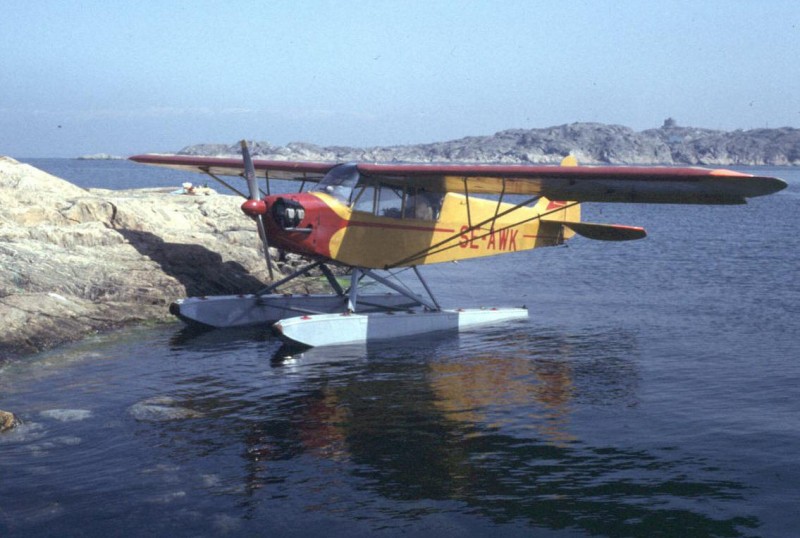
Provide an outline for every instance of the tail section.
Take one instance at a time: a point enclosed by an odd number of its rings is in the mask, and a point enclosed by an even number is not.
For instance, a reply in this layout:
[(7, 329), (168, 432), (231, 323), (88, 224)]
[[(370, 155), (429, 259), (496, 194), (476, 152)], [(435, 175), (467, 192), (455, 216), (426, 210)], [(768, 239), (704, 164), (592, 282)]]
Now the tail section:
[[(566, 240), (577, 234), (590, 239), (609, 241), (622, 241), (640, 239), (646, 236), (645, 229), (638, 227), (589, 223), (581, 222), (581, 216), (580, 205), (575, 202), (550, 200), (543, 197), (537, 204), (536, 208), (542, 216), (540, 229), (543, 235), (558, 238), (552, 245), (562, 244)], [(561, 166), (578, 166), (576, 158), (571, 154), (562, 159)]]
[[(581, 222), (581, 211), (580, 206), (577, 202), (552, 200), (542, 197), (537, 203), (535, 207), (539, 214), (544, 215), (540, 222), (540, 237), (548, 238), (546, 246), (553, 246), (561, 244), (575, 235), (576, 231), (563, 225), (567, 222)], [(577, 158), (570, 154), (562, 159), (560, 166), (578, 166)]]
[(560, 163), (560, 166), (569, 166), (573, 167), (578, 166), (578, 163), (576, 157), (571, 154), (569, 154), (562, 159)]

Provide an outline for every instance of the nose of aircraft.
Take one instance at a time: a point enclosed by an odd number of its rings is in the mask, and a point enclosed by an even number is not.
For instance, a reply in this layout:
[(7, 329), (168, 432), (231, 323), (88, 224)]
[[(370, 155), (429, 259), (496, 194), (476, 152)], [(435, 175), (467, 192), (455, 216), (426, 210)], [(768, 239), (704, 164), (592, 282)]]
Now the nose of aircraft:
[(266, 214), (267, 210), (267, 206), (264, 200), (247, 200), (242, 204), (241, 209), (244, 213), (251, 217), (255, 217)]

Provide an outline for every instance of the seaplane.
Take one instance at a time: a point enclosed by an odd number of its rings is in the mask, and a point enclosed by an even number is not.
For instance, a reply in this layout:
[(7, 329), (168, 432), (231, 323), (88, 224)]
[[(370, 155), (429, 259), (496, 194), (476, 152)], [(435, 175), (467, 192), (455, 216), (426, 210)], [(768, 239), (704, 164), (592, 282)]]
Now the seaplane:
[[(772, 194), (786, 187), (784, 180), (721, 169), (657, 166), (579, 166), (573, 156), (564, 157), (560, 165), (337, 163), (262, 160), (252, 159), (247, 142), (241, 141), (241, 158), (148, 154), (129, 157), (137, 163), (203, 173), (245, 198), (240, 209), (254, 221), (263, 249), (271, 282), (255, 294), (181, 298), (170, 305), (170, 311), (188, 324), (220, 328), (264, 325), (289, 344), (310, 347), (365, 343), (442, 331), (461, 331), (480, 326), (528, 318), (526, 307), (443, 308), (419, 270), (419, 266), (501, 255), (560, 245), (575, 235), (602, 241), (624, 241), (645, 238), (643, 227), (585, 222), (581, 220), (581, 203), (744, 204), (747, 198)], [(331, 287), (330, 294), (281, 294), (278, 288), (317, 269)], [(275, 281), (271, 248), (302, 255), (309, 262), (291, 274)], [(298, 181), (297, 192), (271, 194), (271, 180)], [(396, 277), (399, 270), (416, 277), (416, 291)], [(232, 184), (221, 176), (244, 178), (246, 190)], [(386, 291), (374, 292), (376, 282)]]

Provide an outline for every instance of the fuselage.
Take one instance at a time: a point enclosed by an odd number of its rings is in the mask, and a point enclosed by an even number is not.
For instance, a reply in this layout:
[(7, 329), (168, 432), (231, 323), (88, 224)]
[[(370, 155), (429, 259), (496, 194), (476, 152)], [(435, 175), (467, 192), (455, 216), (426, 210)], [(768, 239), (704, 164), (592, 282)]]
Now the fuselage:
[[(270, 243), (284, 250), (316, 258), (329, 259), (346, 265), (368, 268), (380, 268), (437, 263), (496, 255), (560, 244), (574, 234), (554, 220), (580, 220), (579, 207), (541, 198), (532, 206), (523, 206), (449, 192), (430, 192), (422, 184), (410, 185), (401, 182), (375, 181), (363, 177), (353, 168), (334, 169), (312, 192), (268, 196), (260, 200), (249, 200), (242, 205), (243, 211), (252, 216), (263, 214)], [(542, 214), (547, 214), (547, 222), (537, 218)]]

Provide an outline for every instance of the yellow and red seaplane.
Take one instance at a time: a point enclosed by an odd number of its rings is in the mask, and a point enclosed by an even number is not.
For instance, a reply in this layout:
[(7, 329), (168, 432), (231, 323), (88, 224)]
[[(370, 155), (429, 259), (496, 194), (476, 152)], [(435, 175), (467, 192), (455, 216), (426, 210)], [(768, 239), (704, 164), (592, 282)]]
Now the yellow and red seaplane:
[[(787, 187), (783, 180), (718, 169), (639, 166), (578, 166), (572, 157), (566, 157), (561, 165), (397, 164), (329, 163), (253, 160), (245, 141), (241, 142), (242, 159), (150, 154), (130, 157), (134, 162), (204, 173), (247, 198), (240, 208), (256, 222), (272, 278), (270, 246), (303, 255), (313, 262), (255, 294), (181, 299), (172, 305), (171, 312), (189, 323), (221, 328), (268, 323), (285, 340), (308, 346), (346, 344), (452, 330), (528, 317), (526, 308), (442, 309), (416, 266), (505, 254), (561, 244), (576, 234), (597, 240), (620, 241), (644, 238), (647, 232), (641, 227), (581, 222), (579, 204), (586, 202), (706, 204), (742, 204), (746, 198), (770, 194)], [(275, 293), (280, 286), (315, 269), (322, 271), (332, 288), (331, 294), (295, 295)], [(393, 279), (393, 269), (411, 267), (426, 293), (416, 293)], [(270, 194), (270, 179), (300, 181), (298, 193)], [(359, 287), (364, 278), (388, 286), (392, 293), (366, 293)], [(350, 286), (345, 289), (334, 276), (329, 264), (350, 268)], [(219, 176), (241, 176), (247, 181), (246, 195)], [(266, 178), (266, 193), (260, 190), (258, 177)]]

